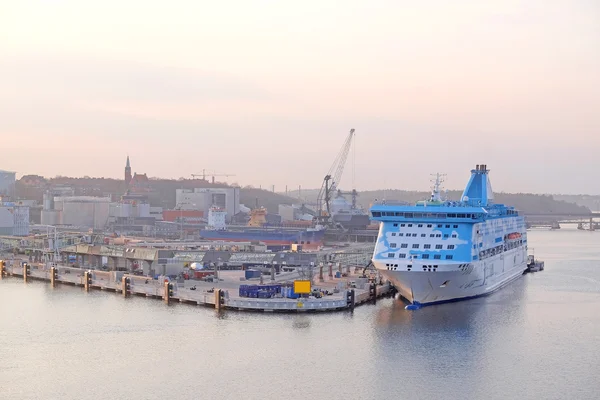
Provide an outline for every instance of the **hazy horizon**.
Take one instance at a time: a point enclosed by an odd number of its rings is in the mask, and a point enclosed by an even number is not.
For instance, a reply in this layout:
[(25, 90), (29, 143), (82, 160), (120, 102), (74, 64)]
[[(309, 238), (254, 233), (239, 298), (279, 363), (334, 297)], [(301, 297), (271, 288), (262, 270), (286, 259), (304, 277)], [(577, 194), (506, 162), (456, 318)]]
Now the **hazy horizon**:
[(356, 128), (356, 145), (348, 160), (340, 186), (361, 191), (388, 188), (428, 191), (431, 172), (447, 173), (446, 187), (461, 190), (475, 164), (488, 164), (494, 191), (565, 194), (600, 194), (600, 22), (600, 3), (590, 0), (548, 0), (480, 2), (435, 0), (424, 3), (404, 1), (308, 1), (300, 3), (234, 1), (219, 3), (192, 0), (171, 2), (129, 1), (78, 2), (70, 0), (23, 1), (0, 4), (0, 134), (3, 140), (0, 169), (27, 174), (123, 178), (126, 155), (130, 155), (133, 172), (174, 179), (202, 173), (202, 169), (235, 175), (226, 181), (268, 189), (318, 188), (351, 128)]

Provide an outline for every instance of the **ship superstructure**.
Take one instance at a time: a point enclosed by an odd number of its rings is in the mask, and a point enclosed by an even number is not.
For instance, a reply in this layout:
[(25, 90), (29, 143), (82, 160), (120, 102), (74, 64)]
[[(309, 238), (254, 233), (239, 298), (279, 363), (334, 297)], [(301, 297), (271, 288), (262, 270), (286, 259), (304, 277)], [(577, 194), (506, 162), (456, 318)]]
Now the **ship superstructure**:
[(370, 211), (372, 219), (380, 222), (379, 234), (373, 256), (373, 262), (376, 268), (393, 283), (403, 297), (415, 305), (422, 305), (471, 298), (491, 293), (521, 276), (527, 265), (527, 247), (526, 228), (524, 220), (514, 208), (493, 202), (493, 194), (486, 165), (478, 165), (471, 172), (471, 177), (459, 201), (449, 201), (442, 199), (440, 188), (441, 176), (437, 176), (430, 199), (409, 206), (380, 203), (373, 205)]

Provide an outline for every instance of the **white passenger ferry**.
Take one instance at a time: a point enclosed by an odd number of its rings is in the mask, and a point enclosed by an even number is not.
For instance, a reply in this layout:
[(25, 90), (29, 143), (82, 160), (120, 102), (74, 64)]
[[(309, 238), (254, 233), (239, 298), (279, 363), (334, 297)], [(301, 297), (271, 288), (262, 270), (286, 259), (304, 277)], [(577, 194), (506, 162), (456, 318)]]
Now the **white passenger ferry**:
[(467, 299), (488, 294), (519, 278), (527, 267), (527, 239), (524, 218), (512, 207), (493, 203), (493, 194), (486, 165), (478, 165), (471, 172), (471, 177), (459, 202), (443, 201), (440, 194), (440, 182), (438, 174), (430, 200), (418, 202), (414, 205), (395, 205), (382, 202), (373, 205), (370, 210), (372, 219), (380, 222), (379, 234), (373, 256), (373, 263), (378, 270), (391, 281), (403, 297), (416, 306)]

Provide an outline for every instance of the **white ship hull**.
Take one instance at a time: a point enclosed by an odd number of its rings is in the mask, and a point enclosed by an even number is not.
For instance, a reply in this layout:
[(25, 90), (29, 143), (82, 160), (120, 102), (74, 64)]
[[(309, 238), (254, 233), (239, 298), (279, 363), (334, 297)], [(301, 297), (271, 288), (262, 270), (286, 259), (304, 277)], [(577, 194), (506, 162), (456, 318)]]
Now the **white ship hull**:
[(413, 304), (425, 305), (453, 301), (462, 300), (489, 294), (497, 290), (520, 277), (527, 267), (526, 249), (517, 249), (480, 261), (475, 261), (468, 263), (461, 263), (457, 262), (445, 264), (439, 263), (436, 272), (423, 271), (422, 265), (413, 262), (410, 271), (402, 264), (392, 268), (386, 267), (386, 263), (374, 261), (375, 266), (396, 288), (403, 297)]

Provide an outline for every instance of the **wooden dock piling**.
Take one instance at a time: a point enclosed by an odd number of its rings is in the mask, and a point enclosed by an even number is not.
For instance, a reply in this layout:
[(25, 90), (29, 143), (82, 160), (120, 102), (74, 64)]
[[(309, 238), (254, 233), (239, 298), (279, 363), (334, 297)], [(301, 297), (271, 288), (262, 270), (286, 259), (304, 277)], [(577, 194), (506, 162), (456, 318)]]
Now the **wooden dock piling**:
[(377, 287), (376, 283), (371, 283), (369, 286), (369, 292), (371, 299), (374, 302), (372, 303), (376, 303), (377, 299)]
[(50, 282), (52, 287), (55, 287), (56, 285), (57, 280), (58, 276), (58, 271), (56, 267), (51, 267), (50, 270)]
[(221, 308), (222, 304), (221, 305), (222, 299), (221, 295), (222, 290), (220, 289), (216, 289), (214, 290), (215, 300), (215, 307), (218, 312)]
[(92, 281), (92, 271), (89, 270), (84, 272), (84, 287), (87, 293), (88, 292), (89, 292)]
[(165, 281), (164, 284), (164, 288), (163, 299), (164, 301), (167, 305), (170, 304), (171, 292), (171, 284), (167, 281)]
[(123, 297), (128, 297), (130, 293), (130, 278), (127, 276), (123, 276), (122, 279), (122, 291)]

